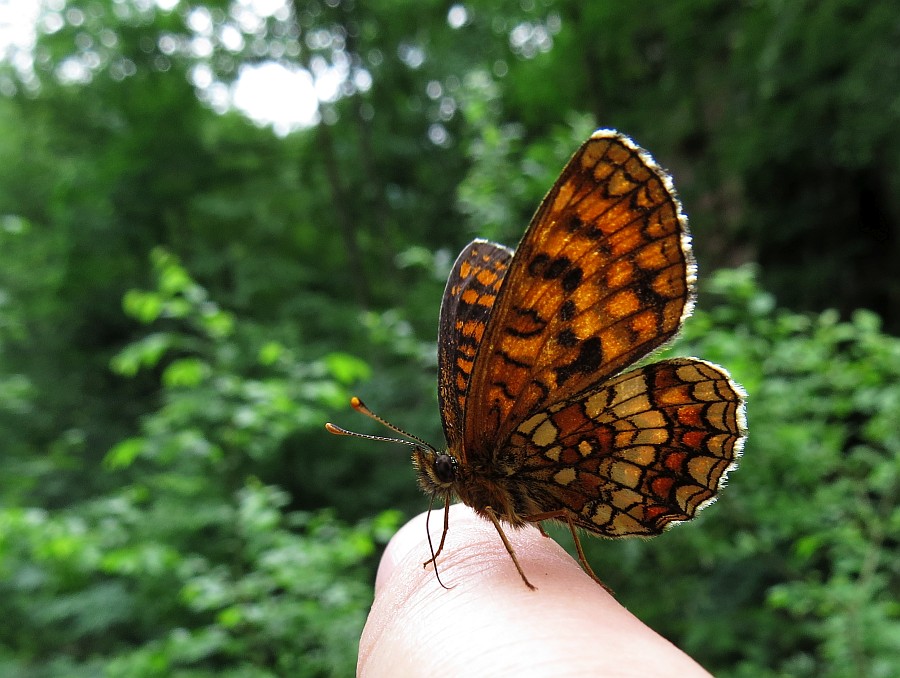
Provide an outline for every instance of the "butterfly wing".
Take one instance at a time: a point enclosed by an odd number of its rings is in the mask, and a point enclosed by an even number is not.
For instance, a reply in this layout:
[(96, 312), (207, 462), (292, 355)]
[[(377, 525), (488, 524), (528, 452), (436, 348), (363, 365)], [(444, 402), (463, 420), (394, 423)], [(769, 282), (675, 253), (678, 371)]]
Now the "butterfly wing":
[(467, 392), (476, 353), (513, 253), (509, 248), (480, 239), (472, 242), (461, 252), (453, 267), (444, 292), (440, 314), (438, 342), (439, 383), (438, 388), (440, 408), (445, 435), (449, 449), (460, 455), (461, 446), (463, 414), (465, 410)]
[(520, 502), (527, 513), (535, 514), (564, 508), (578, 527), (609, 537), (659, 534), (671, 523), (688, 520), (712, 501), (741, 452), (746, 430), (743, 392), (721, 367), (693, 358), (679, 358), (655, 363), (623, 374), (569, 401), (558, 403), (522, 422), (513, 433), (510, 446), (522, 451), (523, 466), (518, 471)]
[(691, 308), (694, 267), (685, 220), (668, 177), (648, 154), (618, 132), (603, 130), (596, 132), (574, 155), (537, 211), (509, 265), (468, 377), (464, 414), (464, 459), (489, 460), (518, 424), (535, 412), (568, 399), (624, 369), (673, 337)]

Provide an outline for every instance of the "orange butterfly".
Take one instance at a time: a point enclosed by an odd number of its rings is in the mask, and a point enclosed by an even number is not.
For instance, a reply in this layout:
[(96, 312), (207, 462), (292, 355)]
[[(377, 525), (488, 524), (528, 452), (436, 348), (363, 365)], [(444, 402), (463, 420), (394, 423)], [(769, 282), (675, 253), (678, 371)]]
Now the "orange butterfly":
[[(554, 519), (569, 525), (583, 568), (599, 583), (585, 558), (576, 528), (607, 537), (660, 534), (670, 524), (688, 520), (713, 501), (740, 454), (746, 434), (745, 393), (723, 368), (695, 358), (674, 358), (623, 371), (672, 339), (692, 310), (695, 269), (686, 220), (668, 175), (635, 142), (613, 130), (599, 130), (577, 150), (540, 206), (516, 251), (479, 239), (464, 248), (453, 267), (444, 294), (439, 323), (439, 398), (447, 450), (441, 451), (378, 418), (354, 397), (353, 407), (414, 440), (413, 460), (422, 490), (445, 503), (444, 534), (429, 563), (440, 554), (447, 531), (449, 503), (455, 496), (494, 524), (524, 583), (533, 589), (503, 529)], [(325, 425), (332, 434), (355, 435), (332, 424)]]

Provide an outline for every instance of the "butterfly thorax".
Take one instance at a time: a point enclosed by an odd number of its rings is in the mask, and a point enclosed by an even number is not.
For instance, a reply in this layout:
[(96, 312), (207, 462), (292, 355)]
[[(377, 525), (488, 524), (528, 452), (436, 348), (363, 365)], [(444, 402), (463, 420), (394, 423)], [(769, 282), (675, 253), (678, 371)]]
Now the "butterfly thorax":
[(454, 496), (487, 519), (486, 509), (490, 507), (498, 518), (516, 527), (527, 524), (523, 517), (533, 512), (523, 505), (529, 495), (520, 486), (521, 482), (514, 470), (495, 463), (490, 466), (482, 468), (472, 464), (463, 464), (450, 452), (437, 452), (417, 447), (412, 456), (413, 464), (416, 469), (420, 488), (427, 494), (449, 500)]

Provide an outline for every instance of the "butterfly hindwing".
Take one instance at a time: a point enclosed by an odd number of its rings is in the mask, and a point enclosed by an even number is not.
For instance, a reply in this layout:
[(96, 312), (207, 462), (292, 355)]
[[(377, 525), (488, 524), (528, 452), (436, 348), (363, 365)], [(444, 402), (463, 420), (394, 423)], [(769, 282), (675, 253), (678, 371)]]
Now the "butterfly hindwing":
[(517, 473), (525, 493), (541, 507), (564, 507), (578, 527), (609, 537), (658, 534), (671, 523), (688, 520), (713, 500), (740, 453), (744, 436), (743, 392), (721, 367), (693, 358), (677, 358), (650, 364), (620, 375), (570, 401), (557, 403), (522, 422), (512, 434), (510, 445), (523, 450), (523, 464)]

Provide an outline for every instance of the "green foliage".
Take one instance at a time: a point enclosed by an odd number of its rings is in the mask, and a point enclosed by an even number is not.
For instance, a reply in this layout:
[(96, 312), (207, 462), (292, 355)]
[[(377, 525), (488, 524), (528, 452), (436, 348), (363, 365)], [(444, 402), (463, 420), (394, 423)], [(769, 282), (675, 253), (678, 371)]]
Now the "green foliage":
[(0, 567), (6, 623), (0, 633), (0, 670), (20, 676), (90, 675), (139, 676), (194, 675), (349, 675), (355, 664), (355, 645), (372, 592), (367, 574), (376, 545), (394, 530), (400, 515), (389, 512), (348, 527), (327, 511), (293, 511), (285, 490), (262, 482), (252, 474), (298, 429), (321, 426), (326, 407), (346, 401), (345, 385), (367, 371), (364, 362), (338, 353), (312, 363), (299, 362), (286, 347), (270, 342), (255, 347), (233, 315), (221, 310), (172, 255), (157, 249), (153, 255), (158, 284), (153, 291), (130, 291), (123, 302), (127, 311), (148, 326), (148, 335), (123, 349), (113, 360), (114, 370), (132, 378), (141, 370), (156, 370), (162, 382), (159, 408), (143, 417), (139, 433), (114, 445), (97, 471), (115, 480), (115, 490), (59, 512), (13, 507), (0, 510)]

